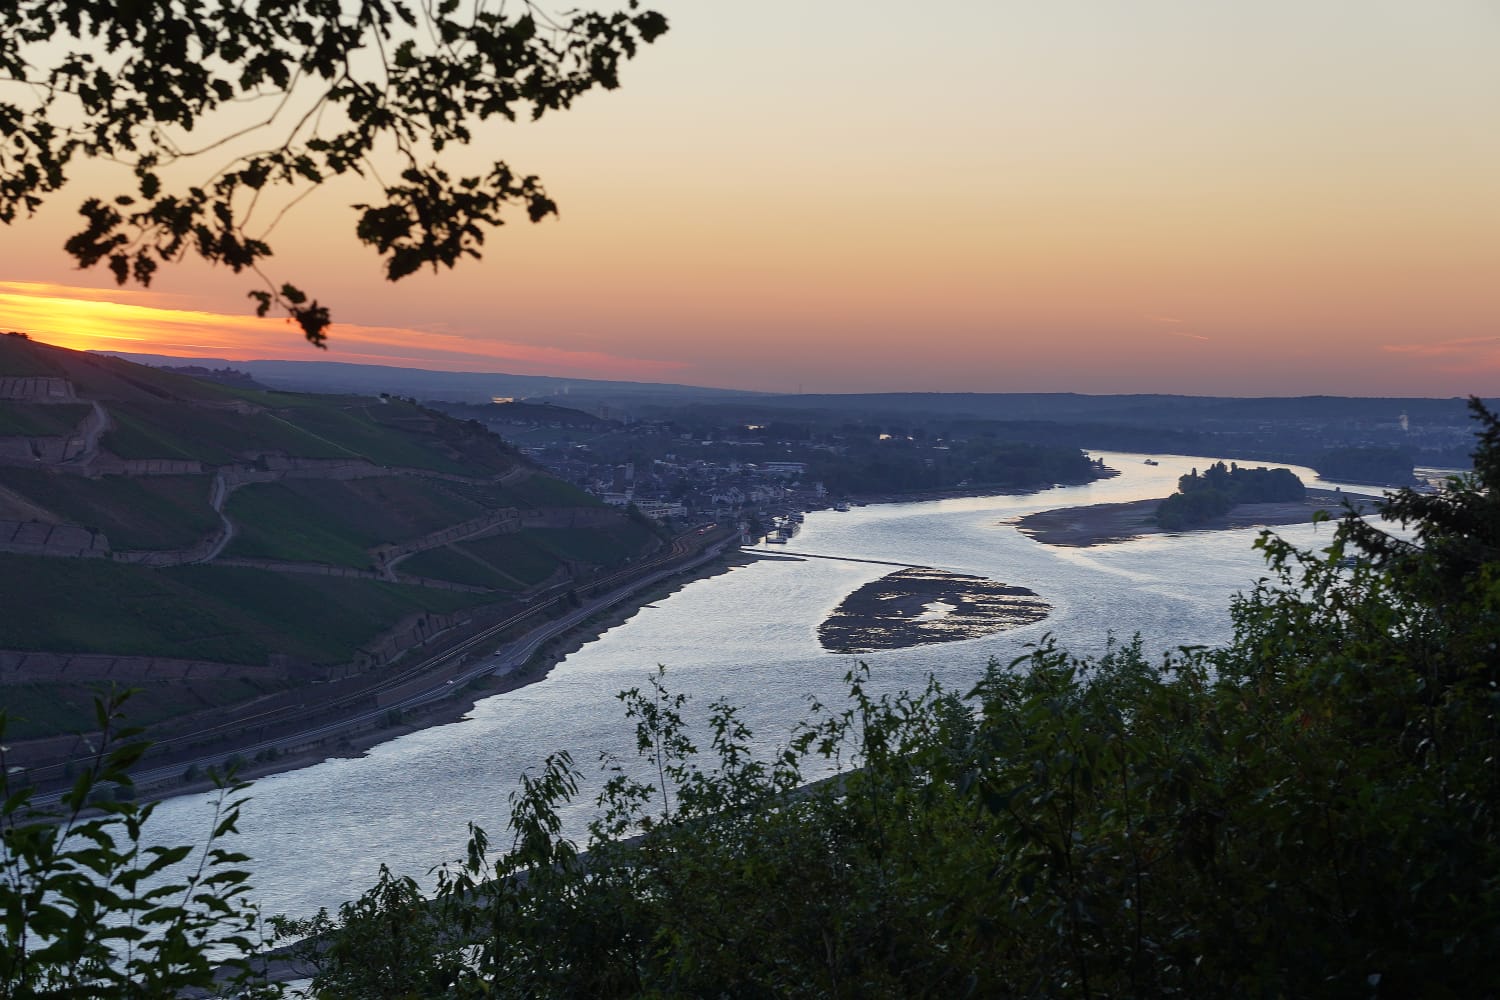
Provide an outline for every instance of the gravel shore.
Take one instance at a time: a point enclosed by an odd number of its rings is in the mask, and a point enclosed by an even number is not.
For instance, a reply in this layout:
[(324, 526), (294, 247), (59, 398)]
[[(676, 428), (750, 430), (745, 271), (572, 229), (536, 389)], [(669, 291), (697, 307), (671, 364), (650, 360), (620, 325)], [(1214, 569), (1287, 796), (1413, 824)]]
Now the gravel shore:
[[(1014, 522), (1021, 532), (1041, 543), (1060, 546), (1085, 547), (1113, 543), (1155, 534), (1178, 534), (1158, 527), (1154, 522), (1155, 512), (1162, 498), (1139, 501), (1064, 508), (1025, 515)], [(1335, 520), (1344, 514), (1346, 502), (1354, 504), (1361, 513), (1373, 513), (1373, 498), (1332, 490), (1308, 489), (1306, 498), (1299, 502), (1240, 504), (1227, 513), (1189, 531), (1218, 530), (1311, 522), (1320, 510)]]

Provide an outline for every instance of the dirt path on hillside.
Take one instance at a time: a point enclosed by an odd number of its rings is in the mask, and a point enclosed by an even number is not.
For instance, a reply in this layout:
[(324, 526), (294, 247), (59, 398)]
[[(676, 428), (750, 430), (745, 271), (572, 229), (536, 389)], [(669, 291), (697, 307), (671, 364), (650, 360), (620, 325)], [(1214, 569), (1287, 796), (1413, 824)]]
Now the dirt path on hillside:
[(210, 506), (219, 516), (222, 527), (221, 535), (199, 562), (210, 562), (218, 558), (235, 536), (236, 532), (234, 524), (226, 514), (224, 508), (230, 491), (222, 469), (216, 470), (210, 493)]

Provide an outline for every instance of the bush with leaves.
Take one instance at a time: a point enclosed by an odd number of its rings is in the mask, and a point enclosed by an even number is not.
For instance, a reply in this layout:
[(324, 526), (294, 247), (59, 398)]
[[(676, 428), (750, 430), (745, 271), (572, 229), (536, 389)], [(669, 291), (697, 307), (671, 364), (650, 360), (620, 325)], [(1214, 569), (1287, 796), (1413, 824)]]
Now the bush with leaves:
[[(154, 807), (95, 793), (101, 789), (134, 789), (128, 772), (145, 748), (137, 730), (120, 728), (121, 695), (98, 702), (101, 747), (54, 809), (35, 805), (35, 789), (16, 780), (0, 751), (0, 910), (5, 914), (0, 943), (0, 997), (44, 996), (146, 998), (177, 996), (189, 989), (228, 990), (245, 997), (280, 995), (278, 990), (257, 981), (243, 957), (260, 947), (257, 913), (248, 905), (247, 857), (220, 845), (235, 830), (247, 785), (221, 781), (209, 833), (201, 846), (151, 846), (144, 835)], [(0, 739), (5, 729), (5, 713), (0, 710)]]

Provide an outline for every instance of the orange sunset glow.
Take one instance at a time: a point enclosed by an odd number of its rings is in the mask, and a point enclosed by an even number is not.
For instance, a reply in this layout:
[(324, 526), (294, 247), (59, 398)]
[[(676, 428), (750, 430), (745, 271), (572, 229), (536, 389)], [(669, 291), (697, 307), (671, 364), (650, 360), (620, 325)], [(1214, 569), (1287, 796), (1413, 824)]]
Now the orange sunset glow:
[(360, 183), (339, 180), (301, 202), (273, 232), (275, 281), (292, 280), (333, 309), (329, 352), (313, 351), (286, 322), (255, 319), (245, 294), (256, 282), (189, 264), (164, 267), (150, 291), (109, 289), (107, 274), (71, 271), (61, 249), (85, 194), (123, 189), (127, 178), (91, 166), (33, 219), (8, 228), (0, 245), (0, 324), (65, 346), (224, 359), (280, 358), (687, 383), (778, 391), (1060, 391), (1267, 395), (1306, 394), (1453, 395), (1500, 392), (1500, 59), (1500, 7), (1484, 0), (1221, 4), (1169, 0), (962, 4), (938, 16), (906, 4), (843, 0), (807, 5), (778, 0), (753, 6), (661, 3), (673, 30), (625, 70), (621, 86), (538, 123), (499, 128), (456, 157), (460, 167), (497, 155), (542, 178), (562, 213), (536, 227), (518, 219), (487, 238), (484, 260), (387, 284), (375, 255), (354, 240), (352, 205), (370, 196)]
[[(12, 325), (45, 342), (76, 350), (142, 353), (250, 361), (265, 356), (269, 346), (296, 333), (289, 321), (150, 305), (129, 298), (150, 299), (154, 296), (125, 292), (107, 292), (39, 284), (0, 282), (0, 311)], [(661, 380), (681, 366), (674, 363), (613, 357), (593, 352), (534, 347), (425, 331), (341, 324), (337, 360), (461, 371), (500, 365), (516, 371), (553, 371), (581, 376)], [(420, 345), (420, 353), (411, 353), (413, 345)]]

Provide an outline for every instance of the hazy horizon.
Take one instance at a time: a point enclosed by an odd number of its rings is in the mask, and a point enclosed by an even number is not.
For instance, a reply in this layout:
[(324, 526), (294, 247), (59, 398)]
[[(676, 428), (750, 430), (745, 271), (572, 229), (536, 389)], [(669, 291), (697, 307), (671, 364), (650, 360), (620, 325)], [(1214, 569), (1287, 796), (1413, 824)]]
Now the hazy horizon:
[(466, 375), (549, 379), (564, 382), (623, 382), (651, 386), (775, 397), (806, 395), (810, 397), (879, 395), (1067, 395), (1107, 397), (1151, 396), (1198, 398), (1253, 399), (1309, 398), (1362, 399), (1463, 400), (1475, 393), (1444, 395), (1317, 393), (1284, 394), (1270, 393), (1197, 393), (1186, 391), (1150, 392), (1089, 392), (1069, 389), (965, 390), (938, 391), (914, 389), (854, 390), (842, 392), (786, 392), (645, 379), (614, 379), (574, 376), (545, 371), (525, 372), (483, 368), (447, 369), (388, 363), (348, 361), (328, 356), (305, 358), (248, 357), (238, 360), (207, 355), (165, 355), (146, 352), (133, 352), (110, 348), (90, 348), (88, 352), (106, 354), (143, 364), (166, 363), (188, 365), (209, 363), (230, 365), (287, 364), (339, 364), (443, 375)]

